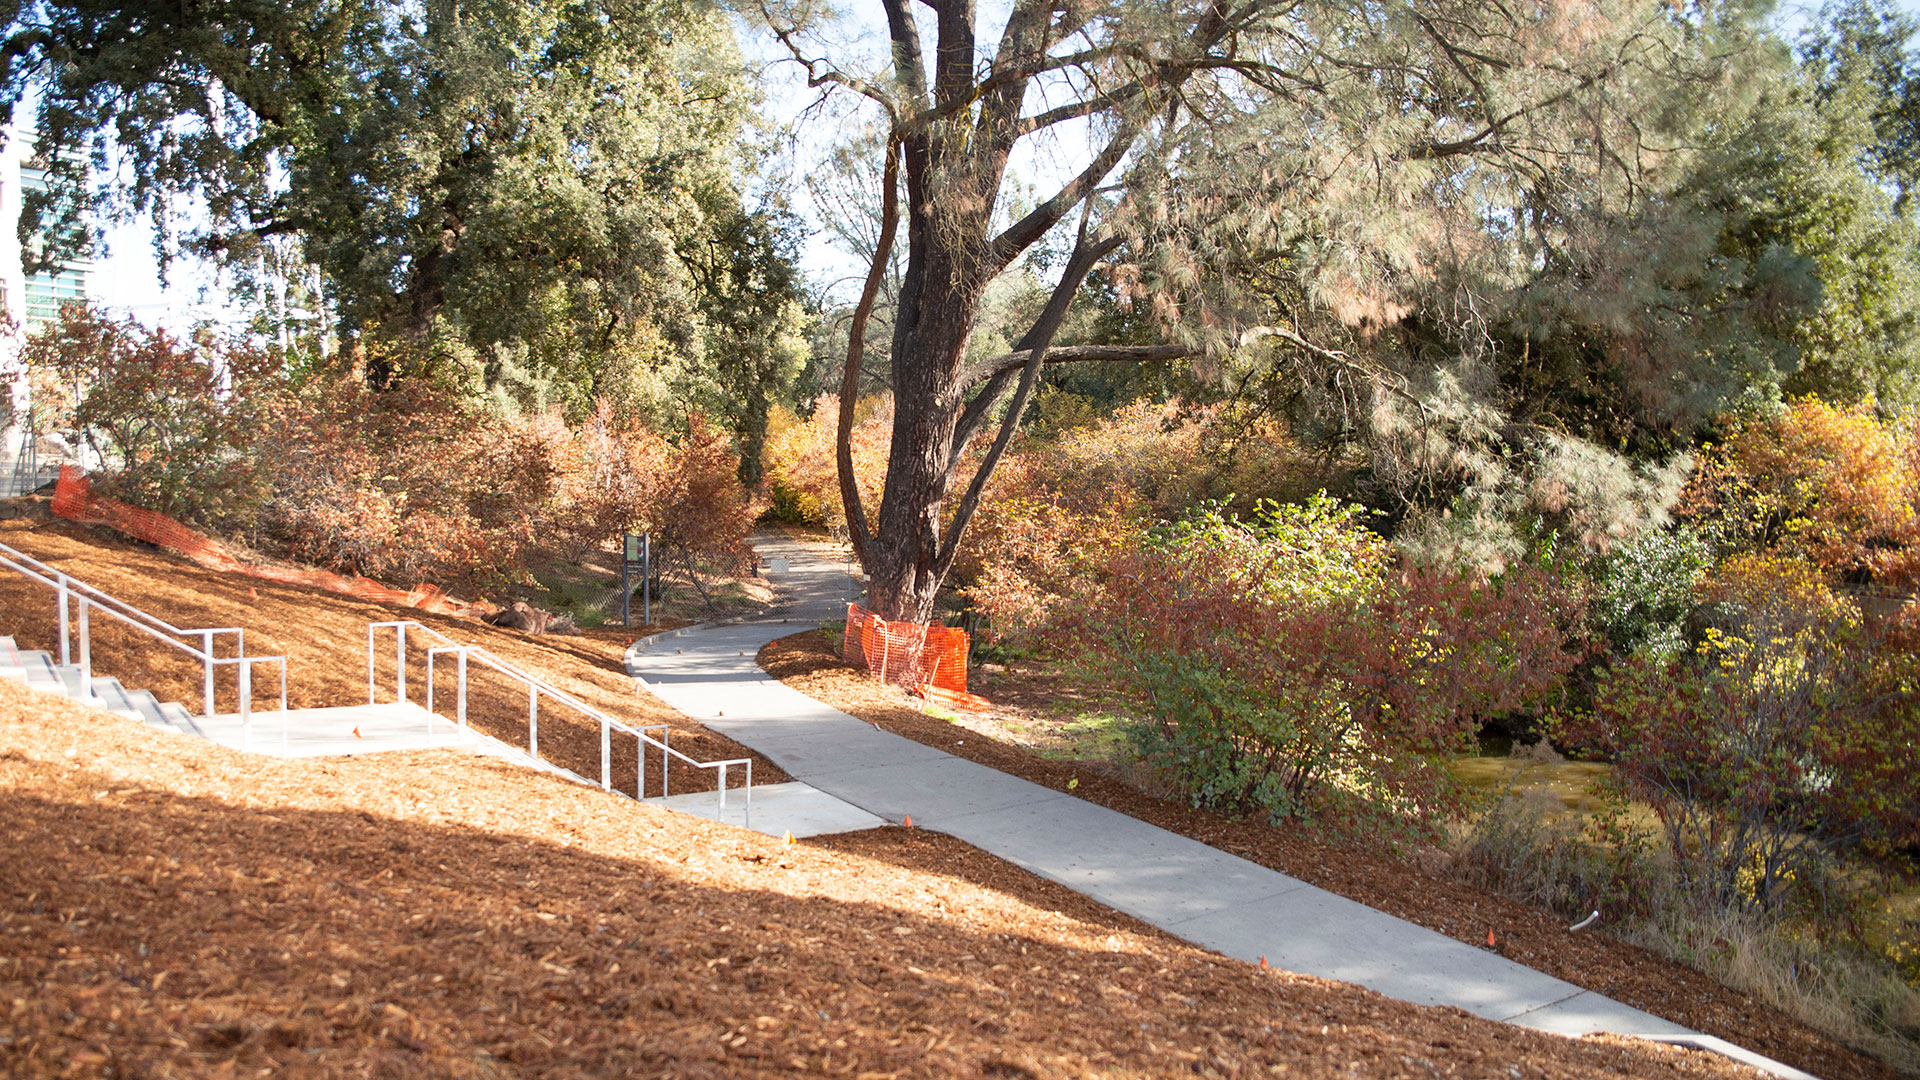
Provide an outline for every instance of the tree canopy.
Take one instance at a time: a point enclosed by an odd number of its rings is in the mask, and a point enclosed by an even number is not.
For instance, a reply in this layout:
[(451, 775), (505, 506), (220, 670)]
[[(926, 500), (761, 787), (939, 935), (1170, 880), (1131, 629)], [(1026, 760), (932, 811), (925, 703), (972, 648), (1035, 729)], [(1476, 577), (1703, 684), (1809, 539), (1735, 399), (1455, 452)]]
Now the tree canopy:
[[(1045, 362), (1184, 359), (1245, 378), (1281, 370), (1314, 388), (1318, 412), (1343, 414), (1384, 456), (1445, 458), (1418, 464), (1421, 478), (1501, 471), (1497, 448), (1516, 436), (1493, 384), (1502, 320), (1517, 321), (1527, 290), (1552, 280), (1613, 295), (1615, 342), (1641, 333), (1674, 281), (1636, 280), (1628, 267), (1660, 244), (1649, 225), (1700, 153), (1695, 141), (1756, 49), (1753, 24), (1744, 11), (1604, 2), (1551, 4), (1523, 10), (1446, 1), (1354, 6), (1259, 0), (1242, 4), (1017, 3), (985, 13), (968, 0), (928, 3), (929, 25), (906, 0), (882, 0), (891, 50), (869, 64), (812, 5), (761, 5), (767, 25), (814, 85), (860, 95), (881, 117), (898, 160), (907, 251), (889, 357), (896, 412), (888, 486), (870, 525), (848, 489), (849, 518), (884, 614), (923, 615)], [(986, 287), (1051, 236), (1053, 293), (1008, 352), (989, 359), (968, 356)], [(1152, 343), (1055, 342), (1089, 274), (1122, 306), (1140, 305), (1160, 332)], [(1050, 138), (1057, 156), (1075, 156), (1058, 187), (1010, 213), (1008, 167), (1021, 147)], [(1615, 366), (1643, 402), (1669, 397), (1682, 349)], [(992, 414), (1006, 418), (968, 481), (954, 487), (955, 469)]]
[[(86, 165), (113, 165), (131, 184), (93, 192), (95, 203), (186, 227), (177, 250), (214, 259), (246, 277), (275, 258), (274, 238), (297, 238), (294, 254), (317, 269), (341, 331), (374, 334), (424, 364), (459, 357), (488, 383), (583, 410), (598, 396), (638, 405), (689, 379), (739, 403), (753, 395), (738, 378), (710, 377), (700, 358), (767, 350), (749, 340), (790, 333), (797, 294), (780, 215), (744, 203), (742, 129), (754, 103), (722, 12), (696, 3), (557, 0), (437, 0), (416, 7), (332, 2), (219, 5), (40, 3), (22, 9), (10, 25), (8, 84), (16, 98), (33, 84), (42, 142), (91, 152), (54, 161), (73, 187)], [(739, 275), (715, 275), (711, 248), (755, 269), (753, 330), (741, 336)], [(40, 229), (47, 202), (28, 206), (22, 234)], [(792, 375), (761, 363), (751, 384)]]
[[(743, 481), (757, 483), (769, 413), (809, 363), (797, 230), (775, 198), (753, 199), (755, 97), (729, 18), (745, 15), (811, 87), (849, 102), (831, 168), (808, 178), (834, 234), (872, 260), (862, 299), (813, 338), (846, 343), (841, 400), (884, 387), (894, 410), (886, 485), (870, 508), (846, 466), (841, 499), (882, 615), (924, 619), (1048, 365), (1080, 364), (1080, 382), (1109, 397), (1170, 387), (1227, 398), (1367, 467), (1367, 493), (1407, 539), (1496, 562), (1519, 542), (1513, 522), (1659, 521), (1702, 425), (1731, 402), (1806, 393), (1903, 409), (1920, 397), (1920, 267), (1910, 191), (1920, 173), (1911, 18), (1876, 0), (1847, 0), (1825, 10), (1795, 46), (1765, 26), (1766, 10), (1740, 3), (1559, 0), (1523, 9), (1454, 0), (1340, 6), (1291, 0), (878, 1), (881, 48), (814, 0), (756, 0), (731, 12), (694, 0), (439, 0), (399, 8), (342, 0), (206, 7), (50, 1), (14, 7), (4, 49), (9, 95), (31, 99), (49, 148), (54, 191), (30, 199), (21, 229), (48, 238), (47, 258), (81, 242), (88, 203), (181, 227), (167, 250), (219, 260), (240, 282), (309, 267), (334, 323), (376, 382), (423, 374), (486, 391), (513, 408), (556, 403), (583, 417), (602, 399), (631, 414), (717, 416), (735, 436)], [(99, 174), (115, 178), (79, 202), (59, 196)]]

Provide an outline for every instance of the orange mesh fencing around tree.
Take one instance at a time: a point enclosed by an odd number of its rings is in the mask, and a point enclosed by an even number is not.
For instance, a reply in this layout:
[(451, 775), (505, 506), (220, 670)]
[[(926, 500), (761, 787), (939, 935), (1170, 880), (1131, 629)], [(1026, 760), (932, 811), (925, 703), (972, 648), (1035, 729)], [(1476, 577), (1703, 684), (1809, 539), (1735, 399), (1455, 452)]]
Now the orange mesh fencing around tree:
[(89, 475), (72, 465), (62, 465), (51, 507), (55, 515), (86, 524), (106, 525), (132, 537), (176, 551), (202, 567), (221, 572), (237, 573), (269, 581), (313, 587), (366, 599), (463, 617), (473, 617), (492, 613), (497, 608), (484, 602), (470, 603), (454, 599), (435, 586), (423, 583), (410, 590), (396, 589), (364, 577), (348, 577), (324, 571), (249, 565), (232, 556), (222, 545), (165, 515), (92, 494)]
[(935, 624), (889, 622), (856, 604), (849, 604), (843, 639), (843, 654), (850, 663), (861, 665), (884, 682), (902, 685), (929, 699), (956, 708), (979, 711), (990, 707), (988, 701), (966, 692), (968, 635), (961, 629)]

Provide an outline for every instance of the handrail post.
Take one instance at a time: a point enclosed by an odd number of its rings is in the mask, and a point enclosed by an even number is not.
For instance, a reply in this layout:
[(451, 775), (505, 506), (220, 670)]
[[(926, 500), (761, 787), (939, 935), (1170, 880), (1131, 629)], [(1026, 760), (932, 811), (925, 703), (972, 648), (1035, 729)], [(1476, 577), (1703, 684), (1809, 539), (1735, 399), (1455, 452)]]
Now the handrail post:
[(458, 692), (457, 715), (459, 725), (464, 729), (467, 725), (467, 686), (468, 656), (466, 648), (461, 648), (458, 654)]
[(69, 635), (69, 622), (70, 612), (68, 578), (64, 573), (59, 575), (57, 597), (58, 619), (60, 631), (59, 648), (61, 665), (65, 666), (71, 664), (71, 653)]
[(611, 731), (610, 723), (604, 716), (601, 721), (601, 739), (602, 759), (601, 782), (603, 791), (609, 791), (611, 787), (610, 777), (611, 751), (610, 741)]
[(744, 792), (744, 814), (743, 827), (751, 830), (752, 761), (750, 757), (746, 762), (746, 786)]
[(529, 746), (537, 746), (537, 731), (539, 695), (538, 687), (529, 682), (528, 688), (529, 720)]
[(215, 707), (212, 631), (201, 631), (203, 667), (203, 705), (205, 715), (210, 718), (214, 715)]
[(637, 758), (636, 781), (636, 800), (644, 800), (645, 766), (645, 751), (646, 741), (644, 730), (636, 734), (636, 750)]
[(434, 712), (435, 696), (435, 670), (436, 650), (428, 649), (426, 657), (426, 682), (425, 707), (430, 719)]
[(374, 623), (369, 623), (367, 629), (367, 680), (368, 702), (369, 706), (377, 704), (375, 693), (375, 627)]
[(718, 767), (719, 785), (719, 807), (722, 812), (726, 807), (727, 773), (728, 766), (725, 762), (721, 762)]
[(243, 736), (243, 750), (251, 750), (251, 665), (244, 660), (237, 662), (239, 703)]
[(663, 726), (662, 730), (661, 745), (663, 750), (662, 761), (662, 800), (669, 796), (669, 786), (670, 746), (669, 742), (670, 730)]
[[(406, 625), (403, 621), (396, 628), (396, 704), (406, 703), (406, 652), (405, 647)], [(464, 689), (462, 698), (463, 716), (464, 714)], [(464, 654), (463, 656), (462, 674), (464, 678)]]
[(81, 696), (83, 700), (92, 700), (94, 696), (91, 680), (90, 628), (90, 604), (86, 597), (82, 596), (79, 602), (80, 674)]

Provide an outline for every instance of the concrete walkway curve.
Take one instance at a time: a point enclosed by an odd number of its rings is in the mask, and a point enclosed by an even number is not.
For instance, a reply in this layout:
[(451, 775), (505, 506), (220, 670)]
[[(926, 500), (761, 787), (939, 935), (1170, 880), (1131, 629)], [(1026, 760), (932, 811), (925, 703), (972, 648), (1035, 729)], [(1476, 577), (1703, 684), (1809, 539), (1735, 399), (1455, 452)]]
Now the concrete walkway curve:
[(943, 832), (1189, 941), (1239, 959), (1357, 984), (1414, 1004), (1456, 1006), (1478, 1016), (1569, 1036), (1606, 1032), (1711, 1049), (1779, 1077), (1808, 1078), (1808, 1074), (1676, 1024), (1137, 819), (883, 731), (803, 695), (768, 677), (754, 661), (760, 646), (843, 612), (850, 581), (844, 566), (786, 538), (760, 537), (756, 544), (764, 560), (784, 559), (789, 570), (770, 574), (786, 606), (767, 619), (694, 628), (645, 640), (628, 652), (628, 671), (666, 704), (772, 759), (795, 778), (895, 824), (911, 813), (916, 826)]

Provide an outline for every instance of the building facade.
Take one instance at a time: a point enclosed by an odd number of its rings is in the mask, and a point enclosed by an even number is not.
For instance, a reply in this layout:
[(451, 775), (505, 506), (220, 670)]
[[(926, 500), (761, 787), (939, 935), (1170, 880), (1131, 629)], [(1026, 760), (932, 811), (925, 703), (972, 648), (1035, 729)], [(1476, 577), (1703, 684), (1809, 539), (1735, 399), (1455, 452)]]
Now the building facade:
[[(11, 396), (16, 417), (25, 414), (30, 403), (26, 382), (16, 360), (21, 336), (58, 317), (61, 304), (90, 298), (92, 265), (84, 261), (67, 262), (50, 271), (25, 273), (25, 253), (18, 231), (24, 193), (46, 188), (46, 175), (38, 160), (32, 132), (10, 124), (0, 128), (0, 307), (8, 317), (12, 332), (0, 340), (0, 391)], [(71, 450), (54, 432), (34, 432), (21, 420), (0, 432), (0, 498), (34, 490), (52, 476)]]

